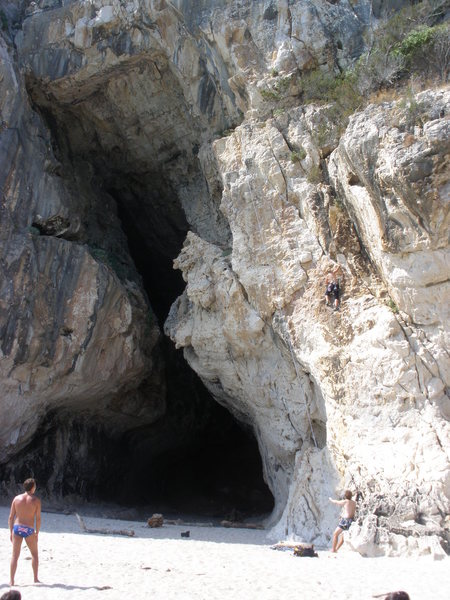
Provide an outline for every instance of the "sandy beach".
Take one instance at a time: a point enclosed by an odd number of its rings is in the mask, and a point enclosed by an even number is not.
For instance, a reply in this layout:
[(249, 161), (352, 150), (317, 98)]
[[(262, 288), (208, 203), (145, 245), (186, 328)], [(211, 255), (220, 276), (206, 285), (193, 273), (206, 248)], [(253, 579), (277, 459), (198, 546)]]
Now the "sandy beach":
[[(269, 600), (298, 597), (317, 600), (362, 599), (400, 589), (408, 591), (412, 600), (448, 600), (450, 589), (450, 559), (435, 561), (430, 558), (364, 558), (345, 548), (334, 558), (325, 550), (318, 550), (319, 558), (296, 558), (292, 553), (272, 550), (266, 531), (178, 525), (165, 525), (161, 528), (151, 529), (144, 523), (99, 518), (83, 517), (88, 528), (134, 529), (135, 537), (83, 533), (74, 515), (44, 513), (39, 542), (41, 584), (33, 585), (30, 554), (24, 544), (17, 571), (15, 588), (21, 591), (23, 600), (52, 599), (117, 600), (123, 598), (135, 598), (221, 600), (225, 598)], [(9, 589), (9, 566), (11, 547), (7, 523), (8, 509), (0, 506), (0, 560), (1, 564), (0, 595)], [(183, 538), (179, 535), (189, 528), (190, 538)]]

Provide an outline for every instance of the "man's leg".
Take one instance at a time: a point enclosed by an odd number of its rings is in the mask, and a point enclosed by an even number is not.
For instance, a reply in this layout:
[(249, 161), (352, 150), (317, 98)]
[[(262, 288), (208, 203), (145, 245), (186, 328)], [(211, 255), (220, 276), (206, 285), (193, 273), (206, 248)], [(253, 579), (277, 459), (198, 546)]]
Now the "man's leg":
[(39, 560), (38, 557), (38, 537), (36, 534), (32, 534), (32, 535), (26, 538), (25, 539), (29, 549), (32, 556), (32, 566), (34, 577), (34, 582), (39, 584), (38, 573)]
[(20, 554), (22, 541), (22, 537), (13, 534), (12, 539), (12, 556), (10, 566), (10, 585), (13, 586), (14, 584), (15, 575), (17, 567), (18, 559)]
[(337, 552), (338, 546), (339, 537), (343, 530), (339, 527), (337, 527), (333, 535), (332, 549), (330, 550), (334, 553)]
[(339, 540), (336, 547), (336, 552), (340, 549), (344, 542), (344, 533), (343, 531), (339, 538)]

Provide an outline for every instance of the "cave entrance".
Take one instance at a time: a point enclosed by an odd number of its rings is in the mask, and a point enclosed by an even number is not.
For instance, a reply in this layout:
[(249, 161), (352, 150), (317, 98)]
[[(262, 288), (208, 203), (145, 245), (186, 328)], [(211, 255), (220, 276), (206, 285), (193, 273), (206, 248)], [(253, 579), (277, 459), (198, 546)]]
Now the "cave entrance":
[[(121, 453), (128, 459), (121, 472), (121, 482), (107, 494), (121, 504), (176, 517), (182, 515), (197, 518), (237, 520), (267, 516), (274, 508), (273, 497), (263, 478), (263, 468), (257, 442), (251, 429), (240, 423), (223, 407), (217, 403), (184, 359), (182, 350), (175, 350), (172, 340), (164, 338), (160, 346), (165, 368), (166, 394), (166, 413), (158, 422), (148, 427), (128, 432), (121, 442)], [(182, 225), (183, 219), (178, 216), (178, 226), (171, 229), (172, 244), (168, 243), (164, 251), (149, 251), (148, 242), (156, 235), (163, 235), (164, 228), (159, 232), (146, 229), (145, 224), (159, 221), (149, 208), (150, 215), (144, 216), (138, 195), (130, 202), (130, 185), (119, 185), (108, 190), (116, 201), (119, 215), (132, 257), (142, 278), (152, 306), (162, 327), (172, 304), (183, 291), (185, 284), (179, 271), (173, 270), (172, 263), (179, 251), (187, 231)], [(154, 205), (160, 206), (168, 193), (161, 181), (160, 195)], [(142, 215), (136, 222), (136, 214)]]
[(49, 414), (28, 446), (5, 465), (0, 466), (0, 479), (4, 482), (22, 482), (30, 476), (35, 477), (46, 506), (68, 504), (71, 509), (79, 504), (101, 505), (112, 514), (146, 518), (157, 511), (169, 518), (187, 518), (210, 521), (256, 519), (260, 521), (272, 512), (274, 505), (273, 497), (263, 479), (261, 459), (256, 441), (251, 431), (237, 422), (229, 412), (213, 400), (196, 375), (190, 370), (179, 351), (174, 352), (173, 364), (178, 362), (177, 372), (172, 365), (166, 367), (173, 378), (167, 397), (167, 409), (165, 415), (155, 423), (130, 430), (118, 437), (91, 416), (76, 414), (67, 409)]
[[(274, 508), (273, 498), (262, 477), (262, 464), (256, 441), (251, 431), (241, 426), (228, 411), (209, 397), (205, 397), (202, 408), (203, 416), (201, 427), (192, 424), (184, 427), (179, 422), (179, 439), (175, 438), (174, 421), (168, 426), (163, 424), (159, 431), (154, 428), (155, 433), (159, 438), (164, 432), (172, 441), (155, 454), (151, 431), (133, 431), (125, 436), (123, 443), (129, 464), (121, 477), (120, 488), (115, 490), (116, 501), (122, 505), (133, 506), (139, 510), (146, 509), (147, 513), (159, 512), (170, 517), (179, 517), (239, 520), (267, 516)], [(176, 420), (180, 419), (180, 413), (173, 415)]]
[[(211, 115), (193, 117), (175, 73), (163, 56), (156, 55), (120, 70), (113, 79), (104, 74), (95, 81), (77, 82), (75, 98), (70, 95), (73, 88), (57, 84), (44, 91), (42, 81), (28, 80), (30, 95), (46, 121), (52, 135), (54, 152), (61, 166), (59, 171), (80, 197), (87, 194), (91, 211), (84, 214), (86, 237), (70, 241), (85, 243), (105, 253), (127, 254), (131, 257), (161, 328), (172, 304), (185, 288), (182, 276), (172, 266), (189, 229), (222, 248), (230, 246), (230, 231), (219, 209), (220, 185), (206, 181), (199, 157), (199, 147), (212, 136)], [(126, 506), (145, 507), (156, 512), (202, 515), (212, 518), (246, 518), (269, 513), (274, 507), (273, 497), (264, 481), (262, 463), (255, 436), (215, 401), (169, 340), (164, 338), (157, 349), (164, 373), (165, 414), (155, 422), (143, 423), (141, 427), (117, 434), (104, 428), (92, 448), (98, 455), (90, 456), (92, 467), (81, 486), (76, 473), (80, 456), (75, 445), (70, 451), (72, 480), (61, 474), (59, 490), (62, 495), (82, 494), (91, 501), (112, 501)], [(214, 127), (226, 128), (233, 124), (222, 117), (214, 119)], [(122, 233), (114, 235), (106, 223), (116, 223), (116, 216)], [(214, 102), (206, 102), (203, 109), (210, 111)], [(104, 448), (108, 456), (99, 456)]]

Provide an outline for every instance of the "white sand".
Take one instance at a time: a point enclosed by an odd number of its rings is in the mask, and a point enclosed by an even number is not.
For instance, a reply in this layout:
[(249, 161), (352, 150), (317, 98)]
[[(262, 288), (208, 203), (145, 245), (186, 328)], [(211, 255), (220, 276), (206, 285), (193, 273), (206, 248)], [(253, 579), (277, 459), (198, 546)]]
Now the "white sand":
[[(167, 525), (159, 529), (150, 529), (144, 523), (92, 518), (84, 518), (89, 528), (135, 529), (135, 538), (88, 534), (81, 531), (75, 516), (60, 515), (43, 513), (42, 529), (39, 539), (41, 585), (33, 585), (30, 554), (24, 543), (16, 576), (16, 589), (21, 590), (23, 600), (81, 599), (88, 600), (142, 599), (151, 598), (156, 600), (185, 599), (213, 600), (238, 599), (279, 600), (292, 597), (307, 600), (369, 599), (375, 595), (401, 589), (408, 591), (412, 600), (447, 600), (450, 596), (450, 558), (435, 562), (430, 558), (364, 558), (343, 548), (337, 556), (330, 558), (328, 552), (319, 550), (319, 558), (296, 558), (291, 553), (272, 550), (264, 531)], [(11, 547), (7, 525), (8, 509), (0, 507), (0, 595), (9, 589), (9, 566)], [(180, 538), (180, 532), (190, 528), (190, 539)]]

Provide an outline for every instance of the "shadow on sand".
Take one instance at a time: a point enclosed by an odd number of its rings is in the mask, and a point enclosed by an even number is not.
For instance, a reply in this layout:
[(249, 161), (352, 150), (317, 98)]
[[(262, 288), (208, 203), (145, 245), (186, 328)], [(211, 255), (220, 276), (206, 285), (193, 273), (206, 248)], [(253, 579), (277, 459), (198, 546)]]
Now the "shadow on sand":
[[(70, 591), (73, 590), (92, 590), (92, 589), (100, 591), (114, 589), (110, 586), (82, 586), (66, 584), (56, 583), (51, 584), (47, 584), (40, 582), (42, 583), (19, 585), (13, 587), (16, 588), (26, 588), (30, 587), (47, 588), (53, 589), (51, 588), (66, 590)], [(1, 587), (10, 587), (8, 586), (0, 586)]]

